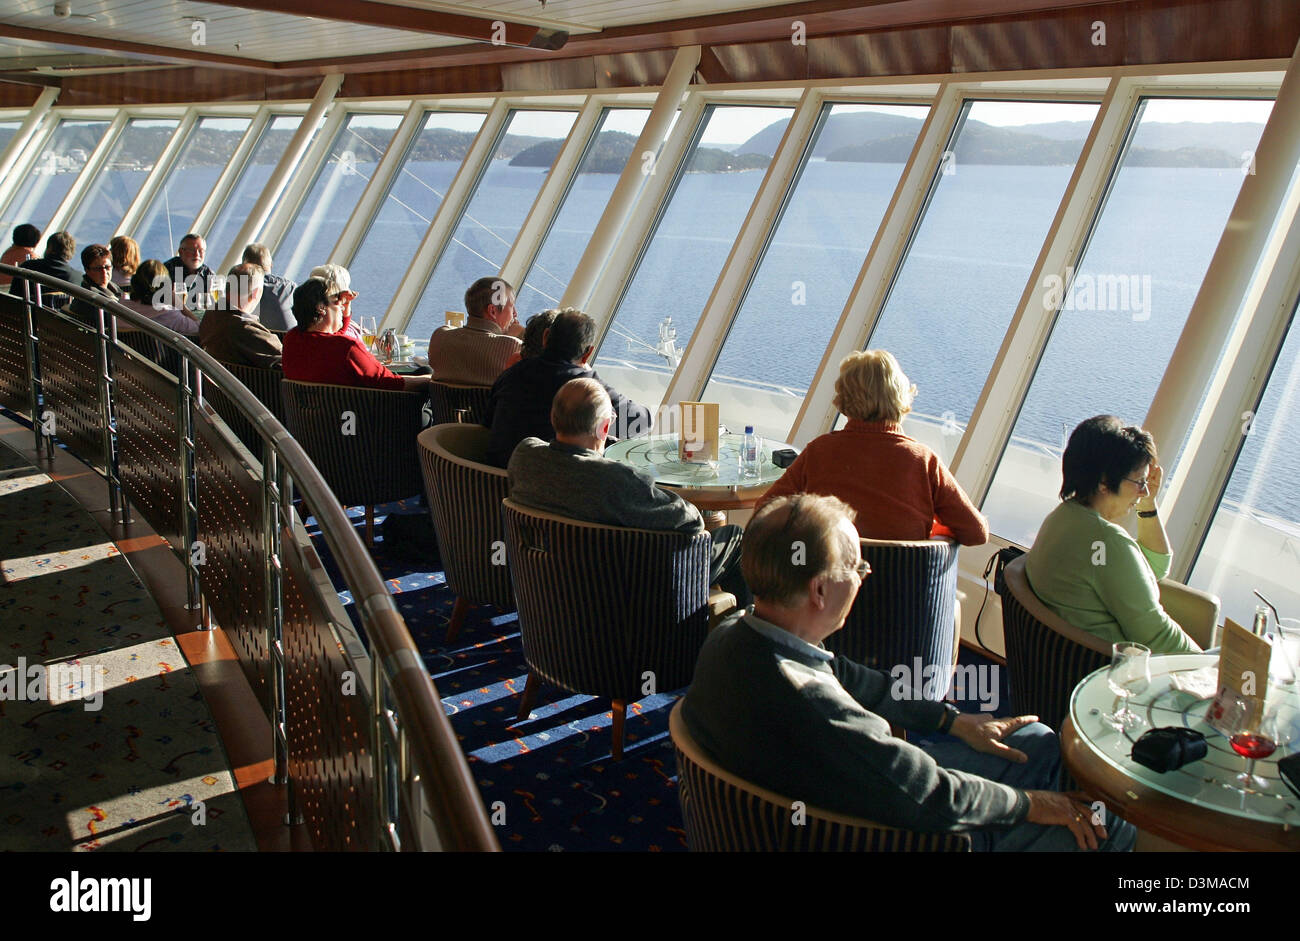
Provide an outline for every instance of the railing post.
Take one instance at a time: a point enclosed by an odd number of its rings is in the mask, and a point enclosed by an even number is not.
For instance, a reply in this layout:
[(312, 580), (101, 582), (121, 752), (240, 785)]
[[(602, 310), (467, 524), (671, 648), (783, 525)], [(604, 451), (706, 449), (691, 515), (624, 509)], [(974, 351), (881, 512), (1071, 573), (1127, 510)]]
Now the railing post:
[[(119, 504), (121, 516), (120, 521), (124, 526), (135, 522), (131, 516), (130, 503), (125, 487), (121, 484), (120, 468), (116, 446), (116, 414), (114, 408), (113, 415), (114, 443), (114, 477), (117, 483)], [(109, 348), (115, 358), (118, 348), (117, 317), (115, 314), (110, 316), (107, 322), (109, 329), (110, 343)], [(116, 390), (115, 372), (110, 368), (110, 373), (114, 375), (112, 388)], [(115, 359), (110, 359), (110, 367), (115, 365)], [(116, 392), (112, 402), (116, 402)]]
[[(40, 284), (27, 279), (24, 283), (24, 305), (26, 334), (26, 350), (29, 373), (30, 412), (35, 442), (35, 454), (39, 460), (44, 437), (42, 417), (40, 412), (43, 396), (39, 371), (38, 346), (35, 329), (32, 291), (36, 292), (36, 306), (40, 304)], [(52, 441), (46, 442), (48, 455), (53, 456)]]
[(372, 656), (372, 759), (374, 764), (373, 781), (377, 821), (376, 832), (381, 849), (391, 849), (389, 798), (388, 764), (384, 725), (385, 721), (384, 692), (385, 680), (381, 657), (375, 651)]
[(110, 520), (125, 522), (126, 514), (120, 507), (121, 493), (116, 447), (116, 428), (113, 398), (114, 381), (109, 346), (110, 340), (104, 310), (101, 306), (97, 311), (97, 336), (99, 352), (99, 399), (105, 475), (108, 488)]
[[(182, 553), (186, 570), (187, 610), (194, 611), (199, 610), (200, 583), (193, 550), (198, 536), (197, 501), (197, 481), (193, 421), (193, 405), (194, 399), (192, 379), (196, 371), (188, 356), (181, 352), (177, 391), (178, 463), (181, 487), (181, 534), (184, 544)], [(209, 624), (201, 624), (199, 629), (208, 629)]]

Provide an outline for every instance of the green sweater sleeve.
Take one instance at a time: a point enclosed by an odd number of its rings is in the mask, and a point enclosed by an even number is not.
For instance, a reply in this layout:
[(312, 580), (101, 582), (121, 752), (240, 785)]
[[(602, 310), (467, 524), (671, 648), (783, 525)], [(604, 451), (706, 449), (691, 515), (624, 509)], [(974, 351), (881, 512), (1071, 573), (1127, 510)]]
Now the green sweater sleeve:
[(1201, 650), (1166, 613), (1160, 603), (1157, 576), (1159, 570), (1168, 571), (1171, 557), (1150, 552), (1130, 538), (1106, 538), (1106, 555), (1100, 564), (1093, 564), (1094, 585), (1099, 597), (1118, 623), (1125, 638), (1144, 645), (1157, 654), (1194, 653)]

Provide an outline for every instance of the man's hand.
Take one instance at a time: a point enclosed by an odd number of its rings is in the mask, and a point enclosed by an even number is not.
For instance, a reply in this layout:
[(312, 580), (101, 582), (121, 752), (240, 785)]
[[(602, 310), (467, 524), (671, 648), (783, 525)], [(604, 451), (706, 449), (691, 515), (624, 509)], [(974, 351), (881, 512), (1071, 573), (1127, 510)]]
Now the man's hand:
[(1023, 752), (1005, 745), (1002, 739), (1019, 729), (1038, 720), (1038, 716), (1023, 716), (1011, 718), (995, 718), (991, 716), (963, 713), (954, 720), (950, 733), (977, 751), (996, 755), (1017, 763), (1024, 763), (1029, 759)]
[(1095, 850), (1098, 846), (1098, 837), (1105, 840), (1108, 836), (1105, 826), (1091, 824), (1092, 806), (1081, 795), (1044, 791), (1027, 791), (1029, 810), (1025, 820), (1032, 823), (1066, 826), (1074, 836), (1079, 849)]

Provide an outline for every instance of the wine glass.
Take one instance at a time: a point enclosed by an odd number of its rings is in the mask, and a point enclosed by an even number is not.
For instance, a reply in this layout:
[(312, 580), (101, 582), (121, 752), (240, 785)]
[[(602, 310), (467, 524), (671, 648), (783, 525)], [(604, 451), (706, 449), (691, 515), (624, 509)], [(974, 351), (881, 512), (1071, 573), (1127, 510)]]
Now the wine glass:
[(1122, 707), (1114, 713), (1103, 717), (1118, 731), (1122, 733), (1128, 728), (1143, 724), (1142, 718), (1128, 709), (1128, 698), (1146, 692), (1150, 682), (1150, 649), (1142, 644), (1124, 641), (1112, 645), (1112, 663), (1107, 677), (1110, 690), (1122, 701)]
[(361, 325), (363, 339), (368, 349), (374, 352), (374, 346), (377, 334), (377, 321), (375, 317), (363, 317)]
[(1257, 760), (1268, 757), (1290, 740), (1289, 710), (1283, 708), (1276, 702), (1262, 704), (1253, 700), (1237, 699), (1229, 708), (1225, 728), (1231, 731), (1228, 742), (1233, 750), (1248, 761), (1247, 769), (1235, 778), (1242, 791), (1269, 790), (1269, 780), (1254, 774)]

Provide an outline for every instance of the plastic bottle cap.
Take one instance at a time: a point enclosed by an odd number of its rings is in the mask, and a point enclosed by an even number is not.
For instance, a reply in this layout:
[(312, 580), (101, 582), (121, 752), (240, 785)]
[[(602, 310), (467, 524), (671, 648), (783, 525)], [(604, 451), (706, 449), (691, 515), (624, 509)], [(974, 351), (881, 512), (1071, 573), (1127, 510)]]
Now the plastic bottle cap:
[(754, 427), (747, 425), (745, 428), (745, 434), (752, 434), (754, 431)]

